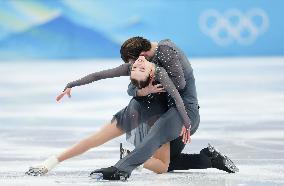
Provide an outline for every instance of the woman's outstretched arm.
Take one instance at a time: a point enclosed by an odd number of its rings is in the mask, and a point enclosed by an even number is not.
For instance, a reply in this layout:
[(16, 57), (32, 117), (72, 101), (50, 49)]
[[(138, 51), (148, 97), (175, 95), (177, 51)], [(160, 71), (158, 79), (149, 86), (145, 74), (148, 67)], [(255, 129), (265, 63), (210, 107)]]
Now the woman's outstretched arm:
[(57, 96), (56, 100), (58, 101), (67, 94), (70, 99), (71, 96), (71, 88), (76, 87), (74, 86), (79, 86), (91, 83), (98, 80), (116, 77), (125, 76), (129, 76), (130, 74), (130, 68), (131, 64), (127, 63), (126, 63), (117, 67), (110, 69), (92, 73), (84, 77), (77, 80), (71, 82), (67, 84), (63, 91)]
[(71, 82), (67, 84), (64, 90), (64, 91), (68, 88), (72, 88), (76, 86), (79, 86), (91, 83), (98, 80), (110, 78), (124, 76), (129, 76), (130, 74), (130, 68), (131, 64), (130, 63), (126, 63), (111, 69), (105, 70), (98, 72), (92, 73), (84, 77), (77, 80)]

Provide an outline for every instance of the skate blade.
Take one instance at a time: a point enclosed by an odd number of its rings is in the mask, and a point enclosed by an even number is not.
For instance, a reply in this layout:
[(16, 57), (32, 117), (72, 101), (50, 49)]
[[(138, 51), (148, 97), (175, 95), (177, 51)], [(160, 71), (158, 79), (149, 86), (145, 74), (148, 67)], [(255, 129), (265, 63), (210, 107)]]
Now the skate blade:
[(123, 150), (122, 145), (122, 143), (120, 143), (120, 159), (122, 159)]
[(211, 153), (213, 153), (215, 151), (219, 152), (209, 143), (208, 144), (208, 148)]
[(123, 176), (120, 176), (120, 181), (124, 182), (127, 181), (127, 177)]
[(91, 178), (97, 181), (101, 181), (106, 182), (112, 181), (116, 182), (120, 181), (124, 182), (127, 181), (127, 177), (122, 175), (118, 177), (121, 179), (117, 180), (108, 180), (103, 178), (103, 173), (94, 173), (90, 175)]
[(96, 180), (98, 181), (105, 180), (103, 178), (103, 174), (101, 173), (94, 173), (90, 175), (91, 178)]
[(33, 176), (41, 176), (47, 173), (47, 171), (41, 168), (30, 167), (28, 171), (24, 173), (26, 174), (24, 175)]
[(239, 172), (239, 170), (236, 166), (232, 161), (233, 160), (230, 160), (227, 156), (223, 156), (225, 159), (225, 165), (228, 169), (234, 173)]
[(120, 143), (120, 159), (121, 159), (128, 155), (130, 152), (129, 150), (125, 149), (122, 147), (122, 143)]

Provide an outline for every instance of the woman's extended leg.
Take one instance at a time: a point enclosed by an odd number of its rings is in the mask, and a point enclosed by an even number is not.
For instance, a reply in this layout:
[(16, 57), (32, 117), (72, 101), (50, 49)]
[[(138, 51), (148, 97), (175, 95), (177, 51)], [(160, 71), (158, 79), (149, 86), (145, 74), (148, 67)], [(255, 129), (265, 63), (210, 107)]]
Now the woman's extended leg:
[(62, 153), (57, 156), (52, 156), (47, 159), (41, 164), (37, 166), (32, 166), (26, 173), (27, 175), (31, 175), (36, 176), (45, 174), (53, 169), (58, 163), (76, 156), (85, 152), (91, 148), (96, 147), (110, 140), (123, 134), (124, 133), (121, 129), (117, 128), (117, 123), (116, 119), (112, 121), (112, 122), (105, 125), (98, 131), (94, 134), (80, 141), (76, 144)]
[(170, 161), (170, 142), (169, 142), (165, 144), (164, 144), (157, 150), (156, 151), (153, 156), (144, 163), (144, 168), (148, 169), (154, 172), (159, 174), (168, 172), (168, 169)]
[(86, 138), (80, 141), (73, 146), (68, 149), (62, 153), (57, 156), (59, 162), (61, 162), (85, 152), (91, 148), (99, 146), (112, 139), (124, 134), (124, 132), (116, 126), (116, 120), (112, 120), (114, 121), (112, 123), (108, 123), (105, 125), (98, 131)]

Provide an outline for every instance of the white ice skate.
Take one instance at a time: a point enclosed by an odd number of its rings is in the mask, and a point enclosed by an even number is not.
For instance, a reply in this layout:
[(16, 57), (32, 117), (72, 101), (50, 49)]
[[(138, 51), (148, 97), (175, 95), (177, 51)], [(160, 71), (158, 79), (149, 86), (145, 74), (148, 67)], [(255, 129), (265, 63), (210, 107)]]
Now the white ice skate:
[(47, 159), (40, 165), (30, 167), (28, 171), (24, 173), (27, 175), (34, 176), (40, 176), (44, 175), (49, 172), (59, 163), (57, 158), (55, 157), (57, 156), (52, 156)]

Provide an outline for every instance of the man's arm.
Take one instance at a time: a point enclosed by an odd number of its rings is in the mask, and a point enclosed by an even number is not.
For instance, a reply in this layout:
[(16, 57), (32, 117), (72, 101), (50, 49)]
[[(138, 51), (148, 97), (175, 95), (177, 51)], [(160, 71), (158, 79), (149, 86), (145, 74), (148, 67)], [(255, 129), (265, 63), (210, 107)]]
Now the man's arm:
[(152, 80), (147, 87), (140, 89), (139, 89), (134, 85), (131, 83), (128, 85), (128, 89), (127, 91), (129, 96), (138, 97), (142, 96), (146, 96), (152, 93), (166, 92), (164, 90), (164, 89), (161, 84), (153, 85), (152, 84)]
[(184, 103), (180, 95), (180, 94), (175, 86), (175, 85), (171, 79), (169, 77), (166, 71), (163, 67), (157, 67), (156, 69), (157, 71), (155, 79), (158, 81), (162, 84), (164, 88), (171, 96), (174, 100), (176, 105), (176, 107), (180, 115), (183, 120), (184, 124), (184, 126), (188, 129), (190, 128), (191, 122), (186, 111)]
[(130, 82), (130, 84), (128, 86), (128, 90), (127, 91), (128, 95), (133, 97), (137, 97), (137, 94), (138, 88), (135, 86)]
[(175, 86), (178, 90), (182, 90), (185, 87), (186, 83), (182, 66), (178, 53), (178, 51), (177, 51), (170, 46), (166, 45), (160, 45), (157, 52), (159, 61), (162, 65), (162, 66), (166, 71), (168, 74), (168, 75), (173, 82)]

